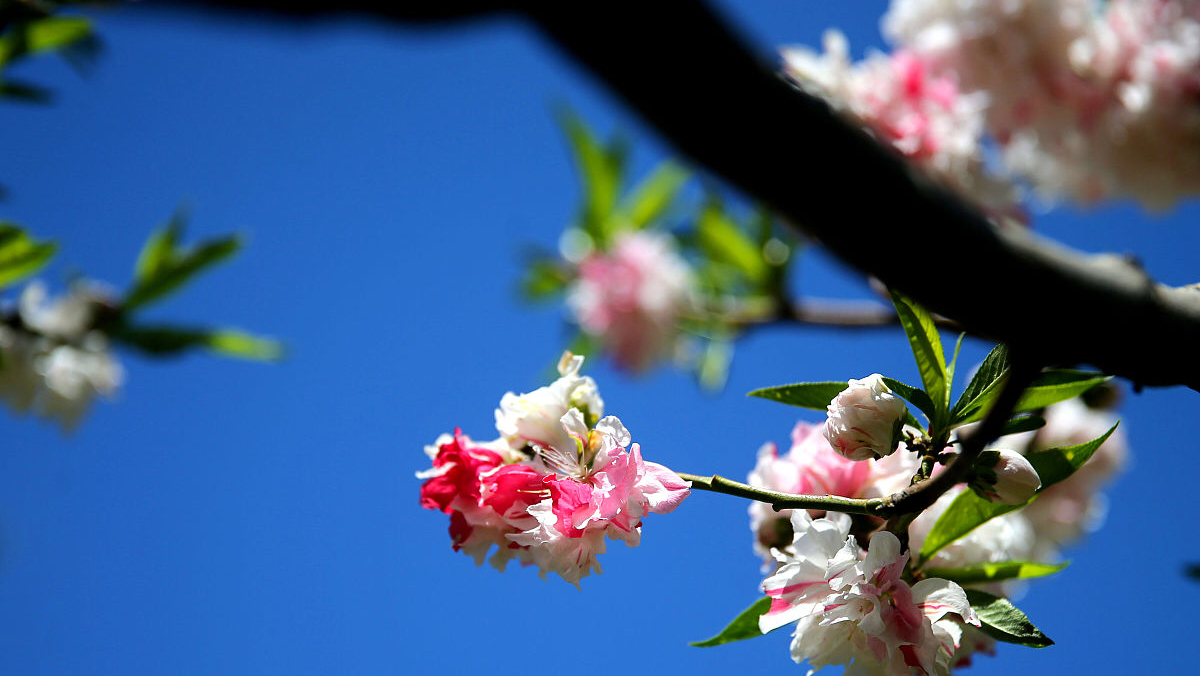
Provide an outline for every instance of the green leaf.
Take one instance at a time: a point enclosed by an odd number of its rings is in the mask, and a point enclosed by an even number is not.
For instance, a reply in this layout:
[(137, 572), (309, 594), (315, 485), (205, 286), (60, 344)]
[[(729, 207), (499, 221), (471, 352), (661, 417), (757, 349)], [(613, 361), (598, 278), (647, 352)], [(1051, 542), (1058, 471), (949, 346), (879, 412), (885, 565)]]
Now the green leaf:
[(1036, 628), (1025, 614), (1014, 606), (1006, 599), (977, 590), (966, 590), (968, 600), (981, 621), (981, 629), (992, 638), (1000, 641), (1038, 648), (1050, 646), (1055, 643)]
[(628, 214), (628, 219), (636, 228), (642, 228), (662, 217), (670, 209), (682, 187), (690, 176), (689, 172), (676, 162), (668, 161), (659, 165), (652, 174), (640, 183), (627, 200), (624, 210)]
[(584, 205), (580, 225), (602, 249), (607, 244), (613, 227), (612, 220), (624, 172), (625, 153), (620, 142), (616, 141), (605, 147), (578, 115), (565, 108), (558, 113), (559, 121), (569, 140), (571, 151), (581, 177), (584, 194)]
[(1113, 378), (1101, 373), (1067, 369), (1044, 370), (1025, 391), (1016, 406), (1014, 412), (1036, 410), (1079, 395), (1095, 386), (1109, 381)]
[(722, 337), (714, 337), (708, 340), (703, 353), (697, 364), (697, 377), (702, 387), (709, 391), (720, 391), (726, 383), (733, 354), (733, 346), (732, 342)]
[(997, 563), (985, 563), (957, 568), (926, 568), (926, 576), (946, 579), (962, 585), (996, 582), (1013, 579), (1027, 579), (1040, 577), (1052, 574), (1061, 570), (1068, 566), (1070, 562), (1064, 562), (1057, 564), (1047, 564), (1024, 561), (1009, 561)]
[(90, 22), (86, 19), (79, 17), (49, 17), (14, 26), (0, 38), (0, 69), (14, 59), (27, 54), (61, 50), (92, 37)]
[(724, 263), (736, 269), (755, 286), (761, 285), (768, 278), (768, 267), (762, 255), (760, 247), (715, 203), (710, 203), (701, 212), (697, 225), (700, 247), (712, 260)]
[(831, 401), (840, 393), (848, 387), (846, 382), (808, 382), (764, 388), (751, 391), (746, 395), (766, 399), (804, 408), (826, 410)]
[(10, 80), (0, 83), (0, 98), (10, 99), (27, 103), (43, 104), (53, 101), (53, 95), (50, 89), (33, 84)]
[(275, 361), (283, 357), (283, 347), (279, 342), (259, 337), (234, 329), (203, 329), (173, 326), (140, 326), (136, 327), (124, 327), (115, 332), (113, 338), (125, 344), (153, 356), (171, 356), (195, 349), (203, 349), (220, 355), (258, 361)]
[(919, 305), (896, 291), (890, 291), (899, 318), (909, 340), (924, 388), (935, 407), (937, 414), (930, 419), (931, 427), (939, 427), (942, 422), (942, 415), (949, 407), (948, 397), (949, 393), (944, 353), (936, 326), (931, 315)]
[(526, 299), (538, 301), (553, 298), (563, 293), (570, 280), (570, 274), (557, 261), (546, 259), (536, 259), (531, 262), (525, 273), (521, 283), (521, 292)]
[(33, 239), (21, 228), (9, 222), (0, 222), (0, 289), (35, 273), (45, 265), (56, 251), (56, 244), (49, 242), (39, 242)]
[(883, 382), (899, 396), (911, 403), (923, 412), (930, 420), (934, 419), (936, 409), (928, 394), (922, 390), (894, 379), (887, 377), (882, 377)]
[(697, 647), (711, 647), (737, 641), (753, 638), (764, 635), (759, 628), (759, 618), (769, 610), (771, 603), (771, 598), (764, 596), (741, 613), (727, 626), (718, 634), (705, 640), (688, 644)]
[(1001, 431), (1000, 436), (1022, 433), (1039, 429), (1046, 424), (1045, 419), (1040, 416), (1034, 415), (1015, 417), (1006, 422)]
[(152, 232), (143, 246), (135, 265), (134, 280), (140, 282), (149, 279), (160, 273), (171, 264), (175, 257), (179, 239), (182, 237), (187, 215), (181, 210), (177, 210), (165, 225)]
[(175, 253), (170, 260), (165, 262), (159, 261), (152, 274), (147, 277), (137, 279), (125, 298), (123, 306), (126, 311), (131, 311), (152, 301), (157, 300), (176, 290), (198, 273), (227, 259), (239, 250), (241, 245), (240, 238), (235, 235), (207, 241), (187, 250)]
[[(971, 490), (966, 490), (958, 495), (933, 526), (922, 545), (919, 555), (920, 562), (926, 562), (943, 547), (964, 536), (990, 519), (1020, 508), (1025, 505), (1011, 505), (990, 501), (978, 496)], [(1039, 494), (1050, 486), (1065, 479), (1081, 467), (1116, 429), (1116, 424), (1102, 436), (1079, 445), (1050, 449), (1029, 454), (1027, 458), (1038, 474), (1042, 484)]]
[(955, 375), (955, 371), (961, 348), (964, 339), (966, 335), (965, 333), (960, 333), (957, 338), (952, 357), (946, 368), (947, 377), (946, 394), (947, 398), (946, 405), (949, 409), (950, 392), (953, 386)]
[(1119, 421), (1100, 437), (1081, 444), (1065, 447), (1048, 449), (1027, 454), (1027, 458), (1037, 472), (1042, 483), (1039, 493), (1052, 485), (1063, 481), (1080, 468), (1111, 435), (1119, 425)]
[(990, 351), (953, 407), (950, 424), (955, 425), (984, 411), (989, 403), (997, 396), (1010, 367), (1008, 352), (1006, 345), (1000, 344)]

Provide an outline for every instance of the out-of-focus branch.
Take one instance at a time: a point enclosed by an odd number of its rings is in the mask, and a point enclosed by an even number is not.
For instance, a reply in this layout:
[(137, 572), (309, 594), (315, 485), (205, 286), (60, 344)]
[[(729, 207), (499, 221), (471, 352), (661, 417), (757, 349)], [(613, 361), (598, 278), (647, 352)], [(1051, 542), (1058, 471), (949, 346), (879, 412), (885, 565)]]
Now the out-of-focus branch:
[(1200, 291), (1156, 284), (1139, 266), (1118, 257), (1085, 256), (1018, 229), (998, 230), (958, 199), (928, 182), (900, 158), (836, 114), (827, 104), (788, 85), (700, 0), (611, 0), (598, 7), (542, 0), (523, 2), (338, 2), (259, 0), (167, 0), (175, 3), (231, 6), (309, 16), (366, 14), (397, 21), (455, 18), (511, 10), (526, 15), (572, 57), (608, 85), (679, 150), (803, 228), (848, 263), (876, 277), (978, 335), (1001, 341), (1040, 363), (1089, 363), (1142, 385), (1185, 385), (1200, 389), (1200, 360), (1186, 359), (1200, 342)]

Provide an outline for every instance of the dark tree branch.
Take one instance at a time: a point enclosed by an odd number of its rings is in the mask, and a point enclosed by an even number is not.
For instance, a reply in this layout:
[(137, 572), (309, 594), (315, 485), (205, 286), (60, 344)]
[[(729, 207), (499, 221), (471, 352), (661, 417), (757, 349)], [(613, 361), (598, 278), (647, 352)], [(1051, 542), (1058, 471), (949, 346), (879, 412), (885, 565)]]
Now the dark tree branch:
[(455, 18), (509, 9), (525, 14), (566, 52), (606, 83), (679, 150), (803, 228), (848, 263), (875, 276), (978, 335), (1001, 341), (1039, 363), (1089, 363), (1141, 385), (1185, 385), (1200, 389), (1200, 361), (1187, 358), (1200, 342), (1200, 291), (1159, 286), (1137, 266), (1119, 258), (1084, 256), (1018, 229), (997, 230), (962, 201), (926, 181), (900, 158), (834, 113), (826, 104), (787, 85), (700, 0), (610, 1), (598, 6), (557, 1), (384, 3), (358, 0), (352, 3), (284, 2), (277, 0), (169, 0), (177, 3), (232, 6), (310, 16), (365, 14), (396, 21)]

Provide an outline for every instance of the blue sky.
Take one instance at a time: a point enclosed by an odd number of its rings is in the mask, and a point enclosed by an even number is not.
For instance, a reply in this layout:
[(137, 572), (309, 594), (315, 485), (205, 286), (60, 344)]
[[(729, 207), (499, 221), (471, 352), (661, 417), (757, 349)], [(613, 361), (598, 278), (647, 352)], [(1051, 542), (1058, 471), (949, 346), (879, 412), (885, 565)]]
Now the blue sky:
[[(552, 246), (577, 205), (578, 189), (551, 109), (566, 101), (601, 129), (629, 129), (640, 147), (634, 168), (644, 171), (667, 150), (638, 121), (522, 25), (500, 22), (421, 32), (346, 22), (306, 30), (232, 18), (125, 8), (96, 19), (107, 50), (84, 79), (53, 59), (29, 65), (23, 73), (58, 90), (53, 107), (4, 106), (4, 216), (62, 244), (57, 261), (43, 276), (59, 290), (74, 271), (124, 287), (143, 238), (182, 202), (192, 206), (191, 236), (246, 232), (250, 246), (234, 261), (152, 310), (155, 319), (240, 326), (285, 339), (290, 358), (273, 366), (196, 356), (166, 362), (124, 357), (128, 379), (116, 402), (99, 404), (72, 437), (34, 419), (0, 415), (0, 674), (417, 674), (441, 670), (501, 674), (548, 670), (722, 673), (793, 671), (784, 634), (703, 651), (685, 644), (713, 633), (756, 597), (760, 577), (741, 500), (697, 493), (672, 515), (647, 518), (641, 548), (612, 544), (601, 575), (584, 579), (581, 590), (516, 567), (501, 575), (450, 551), (444, 516), (418, 508), (416, 471), (427, 466), (422, 446), (457, 426), (480, 439), (493, 435), (492, 412), (505, 390), (531, 390), (565, 344), (561, 309), (520, 305), (515, 289), (524, 245)], [(1041, 651), (1009, 646), (963, 673), (992, 674), (1027, 668), (1044, 673), (1178, 673), (1193, 665), (1177, 646), (1193, 636), (1200, 585), (1182, 577), (1183, 562), (1200, 560), (1191, 513), (1193, 430), (1197, 394), (1183, 389), (1129, 395), (1122, 410), (1134, 455), (1133, 468), (1110, 490), (1111, 510), (1105, 528), (1068, 555), (1075, 563), (1054, 579), (1033, 586), (1019, 605), (1060, 645)], [(800, 380), (842, 380), (878, 371), (914, 382), (917, 376), (900, 334), (776, 328), (742, 340), (727, 389), (717, 396), (698, 391), (688, 376), (665, 368), (634, 380), (597, 361), (586, 368), (649, 457), (681, 471), (744, 476), (763, 441), (784, 442), (794, 421), (814, 414), (743, 396), (751, 388)], [(1038, 214), (1037, 228), (1085, 251), (1135, 252), (1162, 281), (1196, 282), (1197, 206), (1151, 216), (1129, 205)], [(755, 2), (722, 3), (763, 50), (782, 43), (814, 43), (829, 25), (847, 31), (854, 51), (881, 43), (875, 26), (885, 3)], [(815, 295), (864, 296), (862, 283), (816, 252), (798, 274), (802, 289)], [(979, 273), (945, 260), (951, 285)], [(1119, 317), (1099, 317), (1080, 333), (1084, 341)], [(971, 342), (964, 360), (979, 360), (987, 346)]]

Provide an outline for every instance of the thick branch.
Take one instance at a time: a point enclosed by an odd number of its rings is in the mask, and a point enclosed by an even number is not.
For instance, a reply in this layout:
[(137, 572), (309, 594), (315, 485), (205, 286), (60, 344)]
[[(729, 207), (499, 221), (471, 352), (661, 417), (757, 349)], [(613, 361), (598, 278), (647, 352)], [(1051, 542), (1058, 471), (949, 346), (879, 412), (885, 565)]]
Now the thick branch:
[[(170, 0), (184, 3), (237, 6), (310, 16), (362, 13), (399, 21), (472, 15), (507, 8), (525, 13), (566, 51), (614, 90), (681, 151), (804, 228), (845, 261), (909, 295), (973, 333), (1000, 341), (1042, 363), (1089, 363), (1143, 385), (1185, 384), (1200, 389), (1200, 360), (1184, 359), (1200, 341), (1200, 291), (1156, 285), (1138, 266), (1114, 257), (1086, 257), (1017, 229), (996, 230), (958, 199), (928, 183), (900, 158), (836, 115), (827, 105), (785, 83), (699, 0), (612, 0), (596, 10), (561, 1), (400, 3), (255, 0)], [(935, 264), (912, 265), (914, 257)]]

